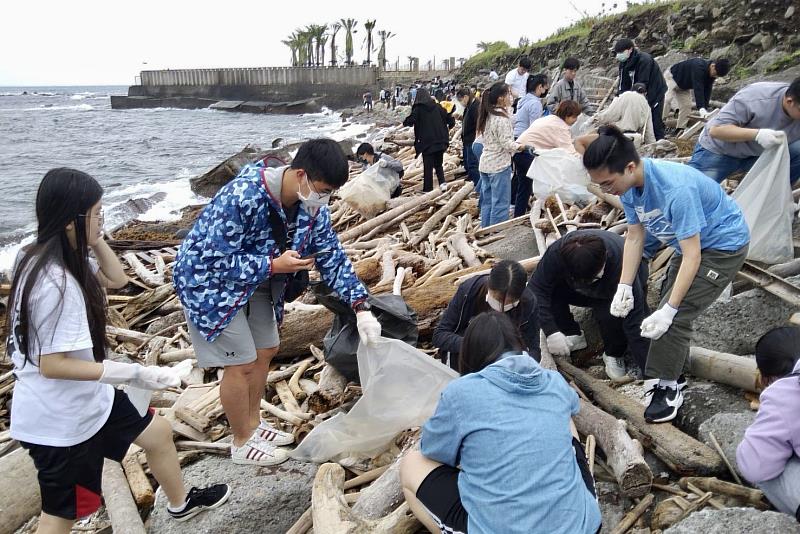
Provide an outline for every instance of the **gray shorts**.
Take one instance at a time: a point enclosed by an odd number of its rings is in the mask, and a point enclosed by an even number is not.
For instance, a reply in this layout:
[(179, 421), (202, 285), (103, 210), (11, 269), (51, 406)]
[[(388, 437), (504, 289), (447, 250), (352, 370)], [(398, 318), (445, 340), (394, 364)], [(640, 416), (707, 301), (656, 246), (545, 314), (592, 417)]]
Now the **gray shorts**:
[(208, 368), (241, 365), (256, 361), (256, 350), (277, 347), (280, 342), (278, 330), (269, 290), (259, 288), (214, 341), (210, 342), (197, 330), (187, 316), (188, 330), (199, 367)]

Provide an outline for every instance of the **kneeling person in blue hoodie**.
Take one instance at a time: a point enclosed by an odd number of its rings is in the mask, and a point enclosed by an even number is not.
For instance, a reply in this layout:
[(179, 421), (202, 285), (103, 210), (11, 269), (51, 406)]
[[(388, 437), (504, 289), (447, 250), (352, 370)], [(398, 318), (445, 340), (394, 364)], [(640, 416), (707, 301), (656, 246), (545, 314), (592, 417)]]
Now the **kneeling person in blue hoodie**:
[(400, 469), (403, 491), (413, 513), (431, 532), (454, 533), (504, 533), (593, 534), (599, 531), (602, 519), (583, 450), (570, 432), (570, 418), (579, 412), (579, 399), (560, 374), (543, 368), (523, 350), (524, 343), (511, 320), (500, 312), (487, 312), (473, 319), (466, 331), (460, 354), (460, 369), (463, 376), (450, 383), (443, 392), (435, 413), (423, 427), (419, 451), (412, 451), (404, 459)]

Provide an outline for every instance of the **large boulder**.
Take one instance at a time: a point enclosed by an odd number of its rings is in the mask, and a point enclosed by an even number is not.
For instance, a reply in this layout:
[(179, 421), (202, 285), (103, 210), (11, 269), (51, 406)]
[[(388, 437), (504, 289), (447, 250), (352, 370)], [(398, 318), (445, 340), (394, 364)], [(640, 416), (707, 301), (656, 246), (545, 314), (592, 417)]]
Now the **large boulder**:
[(752, 420), (752, 414), (749, 407), (749, 403), (740, 389), (704, 380), (700, 380), (689, 377), (689, 385), (684, 391), (684, 402), (674, 424), (683, 431), (696, 438), (699, 436), (699, 431), (703, 424), (722, 412), (737, 413), (744, 413), (748, 415), (748, 421)]
[(752, 68), (757, 72), (763, 74), (777, 61), (783, 58), (787, 53), (786, 51), (780, 48), (774, 48), (769, 50), (762, 55), (753, 63)]
[(211, 198), (226, 184), (237, 175), (244, 166), (262, 159), (268, 156), (272, 156), (288, 164), (292, 158), (287, 148), (265, 149), (249, 145), (238, 153), (230, 157), (203, 175), (190, 179), (191, 188), (194, 193), (204, 197)]
[(738, 467), (736, 461), (736, 449), (743, 438), (746, 430), (752, 423), (755, 418), (755, 412), (743, 412), (737, 413), (723, 412), (713, 416), (699, 426), (699, 438), (713, 448), (713, 442), (710, 437), (713, 434), (732, 466), (738, 471)]
[(156, 534), (198, 534), (207, 532), (277, 534), (284, 534), (310, 505), (312, 484), (318, 465), (290, 460), (278, 466), (261, 468), (233, 464), (229, 457), (207, 457), (185, 468), (184, 477), (188, 486), (205, 486), (215, 483), (225, 483), (231, 486), (232, 492), (229, 501), (218, 509), (207, 511), (186, 522), (178, 522), (170, 518), (166, 510), (166, 499), (160, 491), (151, 516), (149, 532)]
[(752, 508), (727, 508), (719, 511), (707, 508), (690, 515), (685, 519), (664, 531), (664, 534), (762, 534), (800, 534), (800, 526), (795, 519), (786, 514), (770, 511), (763, 512)]

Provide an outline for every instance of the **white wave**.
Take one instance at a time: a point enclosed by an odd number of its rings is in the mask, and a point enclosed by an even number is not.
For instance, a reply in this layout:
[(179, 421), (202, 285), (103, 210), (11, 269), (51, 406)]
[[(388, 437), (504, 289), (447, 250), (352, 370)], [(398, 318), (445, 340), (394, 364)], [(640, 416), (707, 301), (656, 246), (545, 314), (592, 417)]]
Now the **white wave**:
[(136, 217), (137, 220), (148, 221), (162, 221), (167, 222), (180, 219), (182, 209), (190, 205), (204, 203), (208, 200), (195, 194), (191, 191), (189, 178), (196, 175), (185, 167), (175, 179), (167, 182), (151, 183), (142, 183), (114, 190), (108, 193), (104, 199), (106, 210), (110, 215), (106, 222), (106, 228), (113, 228), (126, 222), (123, 210), (114, 209), (131, 199), (150, 197), (158, 193), (162, 193), (166, 195), (164, 199), (156, 203), (144, 213)]
[(70, 100), (83, 100), (87, 98), (87, 95), (83, 94), (75, 94), (70, 97)]
[(0, 112), (32, 112), (51, 111), (66, 110), (89, 111), (94, 111), (95, 109), (92, 105), (84, 103), (83, 104), (64, 106), (52, 106), (44, 105), (33, 108), (6, 108), (0, 109)]
[(11, 271), (14, 265), (14, 263), (21, 248), (33, 242), (35, 238), (34, 234), (24, 238), (19, 242), (7, 245), (0, 248), (0, 272), (4, 273), (10, 277)]
[(339, 115), (338, 113), (324, 106), (323, 106), (320, 112), (314, 113), (309, 113), (301, 114), (301, 117), (315, 118), (316, 117), (329, 117)]

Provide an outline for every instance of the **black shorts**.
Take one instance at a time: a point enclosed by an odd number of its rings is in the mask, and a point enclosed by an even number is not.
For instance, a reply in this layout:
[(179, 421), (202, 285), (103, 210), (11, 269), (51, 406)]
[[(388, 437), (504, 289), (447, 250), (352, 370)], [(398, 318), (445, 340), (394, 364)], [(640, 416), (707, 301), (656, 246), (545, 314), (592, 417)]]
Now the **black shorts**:
[[(462, 503), (458, 486), (459, 469), (446, 465), (441, 465), (429, 473), (420, 485), (416, 494), (417, 499), (423, 504), (439, 527), (442, 534), (458, 534), (467, 532), (468, 514)], [(584, 482), (591, 494), (596, 497), (594, 483), (583, 448), (579, 441), (573, 438), (572, 444), (575, 451), (576, 460)]]
[(97, 433), (84, 442), (68, 447), (47, 446), (22, 442), (22, 446), (28, 451), (33, 460), (38, 473), (43, 512), (53, 516), (73, 520), (91, 515), (100, 507), (102, 474), (104, 459), (122, 461), (130, 445), (147, 427), (153, 419), (152, 409), (142, 417), (124, 392), (116, 389), (112, 407), (107, 421)]

